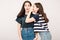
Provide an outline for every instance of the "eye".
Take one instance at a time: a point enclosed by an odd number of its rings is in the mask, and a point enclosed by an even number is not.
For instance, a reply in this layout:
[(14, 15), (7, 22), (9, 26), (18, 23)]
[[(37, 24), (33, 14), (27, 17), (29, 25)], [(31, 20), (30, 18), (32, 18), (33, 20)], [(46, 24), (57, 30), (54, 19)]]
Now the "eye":
[(29, 4), (28, 6), (30, 6)]
[(30, 6), (29, 2), (27, 5), (28, 6)]

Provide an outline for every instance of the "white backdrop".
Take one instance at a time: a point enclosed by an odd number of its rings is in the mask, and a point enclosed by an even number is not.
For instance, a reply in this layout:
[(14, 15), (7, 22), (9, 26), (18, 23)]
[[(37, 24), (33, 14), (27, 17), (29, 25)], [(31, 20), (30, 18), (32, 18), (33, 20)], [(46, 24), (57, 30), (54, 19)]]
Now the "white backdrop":
[[(0, 0), (0, 40), (18, 40), (17, 29), (17, 25), (16, 24), (17, 22), (15, 20), (17, 15), (21, 8), (22, 4), (24, 1), (25, 0)], [(49, 22), (49, 28), (51, 32), (52, 38), (52, 40), (60, 40), (60, 26), (59, 28), (60, 24), (60, 13), (59, 15), (60, 11), (60, 4), (59, 6), (60, 0), (30, 0), (32, 3), (37, 2), (41, 2), (44, 8), (45, 13), (46, 13), (50, 21)]]

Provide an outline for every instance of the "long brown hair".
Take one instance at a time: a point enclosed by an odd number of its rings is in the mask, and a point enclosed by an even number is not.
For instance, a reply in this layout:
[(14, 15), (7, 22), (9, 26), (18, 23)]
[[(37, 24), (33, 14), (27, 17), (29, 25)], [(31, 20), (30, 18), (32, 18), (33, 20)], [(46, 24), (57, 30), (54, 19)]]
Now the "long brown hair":
[(17, 17), (21, 17), (25, 15), (25, 11), (24, 7), (25, 3), (29, 3), (31, 7), (31, 5), (32, 5), (30, 1), (25, 1), (23, 4), (22, 9), (21, 10), (17, 16)]
[(41, 3), (35, 3), (36, 7), (40, 9), (38, 11), (37, 13), (42, 14), (42, 15), (44, 18), (46, 23), (49, 22), (49, 21), (45, 13), (44, 12), (43, 7)]

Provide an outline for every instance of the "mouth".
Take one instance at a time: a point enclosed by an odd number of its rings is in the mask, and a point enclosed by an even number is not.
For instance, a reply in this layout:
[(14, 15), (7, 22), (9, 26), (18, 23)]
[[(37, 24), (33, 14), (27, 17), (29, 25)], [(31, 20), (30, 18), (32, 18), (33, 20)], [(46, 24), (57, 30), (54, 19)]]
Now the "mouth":
[(30, 9), (25, 9), (28, 10)]

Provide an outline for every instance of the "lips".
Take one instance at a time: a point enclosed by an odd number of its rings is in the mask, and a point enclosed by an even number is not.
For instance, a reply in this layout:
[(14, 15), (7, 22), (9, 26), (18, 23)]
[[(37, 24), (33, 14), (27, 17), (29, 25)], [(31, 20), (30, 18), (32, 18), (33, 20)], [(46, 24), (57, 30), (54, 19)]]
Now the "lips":
[(28, 10), (30, 9), (25, 9)]

